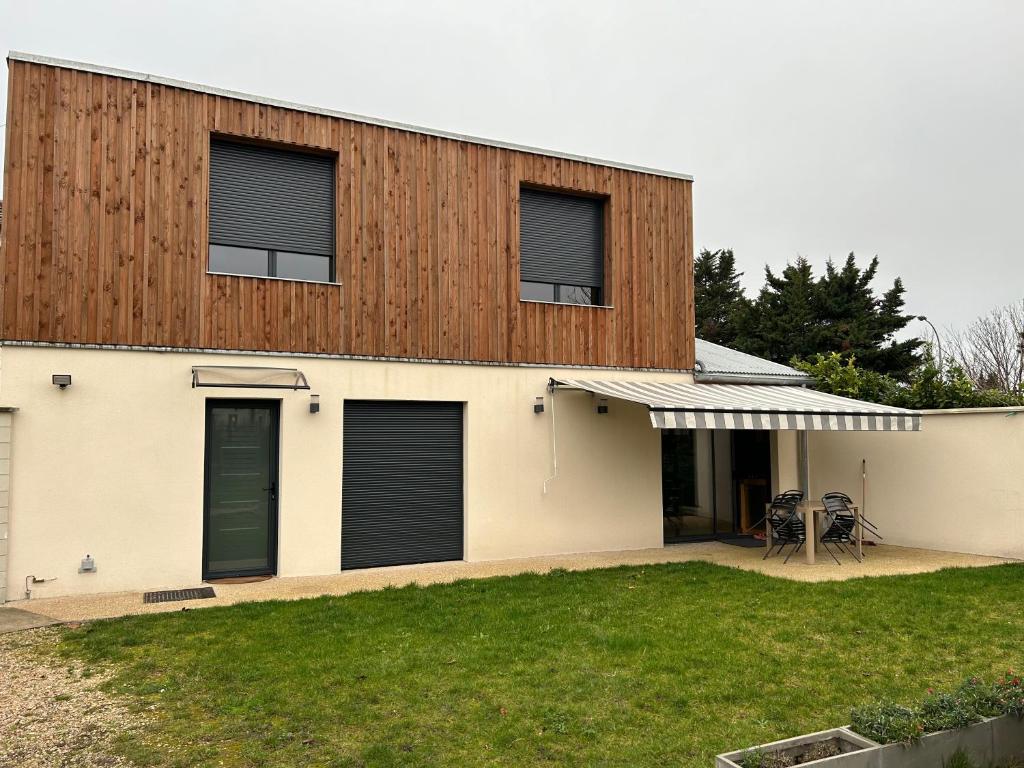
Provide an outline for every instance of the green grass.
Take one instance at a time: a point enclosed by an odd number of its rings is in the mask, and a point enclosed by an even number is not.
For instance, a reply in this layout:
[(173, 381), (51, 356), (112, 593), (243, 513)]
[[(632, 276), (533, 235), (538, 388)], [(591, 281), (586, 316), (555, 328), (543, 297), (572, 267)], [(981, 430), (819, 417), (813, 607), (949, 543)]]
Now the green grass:
[(667, 766), (710, 766), (715, 753), (845, 723), (851, 707), (880, 698), (918, 699), (929, 685), (950, 685), (970, 674), (994, 675), (1024, 659), (1024, 566), (1011, 565), (822, 584), (795, 583), (700, 562), (496, 578), (290, 602), (260, 603), (92, 623), (66, 633), (59, 648), (91, 665), (112, 664), (118, 673), (108, 685), (152, 709), (156, 724), (140, 741), (124, 740), (124, 751), (141, 763), (163, 766)]

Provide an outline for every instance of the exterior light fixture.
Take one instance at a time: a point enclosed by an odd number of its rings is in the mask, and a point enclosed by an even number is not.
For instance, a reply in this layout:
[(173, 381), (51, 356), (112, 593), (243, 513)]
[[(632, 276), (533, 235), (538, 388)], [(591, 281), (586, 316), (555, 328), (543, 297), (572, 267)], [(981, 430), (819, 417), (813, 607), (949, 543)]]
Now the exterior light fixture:
[(545, 408), (544, 403), (544, 399), (541, 395), (535, 398), (535, 402), (533, 406), (533, 410), (535, 414), (540, 414), (544, 412)]
[(63, 390), (70, 386), (72, 382), (72, 378), (70, 374), (52, 374), (52, 384)]
[(599, 398), (597, 406), (597, 414), (608, 414), (608, 403), (607, 398)]
[(311, 394), (310, 397), (309, 412), (314, 415), (320, 411), (319, 394)]

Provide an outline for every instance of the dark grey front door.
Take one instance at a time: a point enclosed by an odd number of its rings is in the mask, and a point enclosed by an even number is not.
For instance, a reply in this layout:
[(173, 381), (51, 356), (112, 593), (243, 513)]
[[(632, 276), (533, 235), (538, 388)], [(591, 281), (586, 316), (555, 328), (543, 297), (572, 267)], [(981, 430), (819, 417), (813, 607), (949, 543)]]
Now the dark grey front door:
[(229, 576), (274, 574), (276, 568), (276, 545), (278, 437), (279, 406), (276, 401), (230, 400), (208, 400), (206, 416), (206, 460), (204, 550), (203, 577), (208, 578)]

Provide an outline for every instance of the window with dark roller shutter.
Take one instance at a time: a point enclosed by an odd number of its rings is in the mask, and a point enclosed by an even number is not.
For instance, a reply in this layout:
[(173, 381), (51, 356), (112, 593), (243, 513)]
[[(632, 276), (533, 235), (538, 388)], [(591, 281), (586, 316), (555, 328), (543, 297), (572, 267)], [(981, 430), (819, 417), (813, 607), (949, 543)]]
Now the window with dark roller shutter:
[(213, 139), (211, 143), (209, 219), (210, 271), (214, 272), (326, 282), (332, 281), (334, 271), (335, 157)]
[(601, 304), (604, 279), (604, 199), (523, 187), (520, 191), (520, 299), (578, 304)]

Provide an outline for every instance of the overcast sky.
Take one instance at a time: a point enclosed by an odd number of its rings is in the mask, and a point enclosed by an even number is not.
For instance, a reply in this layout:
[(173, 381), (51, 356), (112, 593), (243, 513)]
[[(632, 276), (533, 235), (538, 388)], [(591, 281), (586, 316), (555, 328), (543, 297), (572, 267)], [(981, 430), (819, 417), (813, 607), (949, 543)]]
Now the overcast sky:
[[(163, 75), (282, 99), (502, 140), (694, 174), (695, 247), (733, 247), (750, 292), (761, 285), (765, 263), (777, 267), (802, 254), (818, 266), (854, 251), (865, 260), (877, 253), (886, 283), (899, 274), (908, 287), (908, 310), (929, 315), (938, 326), (959, 326), (992, 308), (1024, 297), (1024, 3), (1016, 0), (737, 2), (544, 1), (360, 2), (254, 2), (39, 2), (0, 0), (0, 47)], [(6, 75), (0, 93), (6, 106)]]

